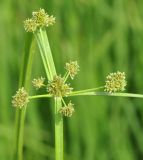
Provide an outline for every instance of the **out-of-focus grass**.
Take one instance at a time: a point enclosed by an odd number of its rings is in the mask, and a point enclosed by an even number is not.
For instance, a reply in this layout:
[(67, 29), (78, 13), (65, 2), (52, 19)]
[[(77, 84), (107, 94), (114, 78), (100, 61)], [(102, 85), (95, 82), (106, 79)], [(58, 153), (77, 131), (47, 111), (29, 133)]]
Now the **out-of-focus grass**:
[[(53, 53), (58, 73), (64, 73), (64, 63), (70, 60), (78, 60), (80, 67), (80, 73), (72, 84), (78, 89), (103, 85), (106, 75), (110, 72), (118, 70), (127, 72), (128, 86), (126, 91), (139, 93), (143, 93), (143, 44), (143, 0), (118, 0), (114, 1), (106, 0), (87, 0), (60, 1), (56, 0), (30, 1), (18, 1), (2, 0), (0, 4), (0, 71), (1, 71), (0, 78), (0, 159), (5, 160), (9, 159), (12, 151), (12, 143), (14, 120), (14, 108), (11, 107), (11, 97), (17, 89), (18, 84), (19, 70), (21, 62), (21, 57), (24, 50), (25, 40), (25, 33), (23, 27), (22, 21), (31, 14), (31, 11), (44, 7), (47, 12), (56, 16), (57, 23), (52, 27), (48, 28), (49, 39)], [(69, 119), (65, 119), (65, 143), (66, 159), (83, 160), (139, 160), (143, 159), (143, 106), (143, 101), (140, 99), (134, 99), (107, 97), (75, 97), (71, 100), (75, 103), (75, 115)], [(54, 151), (54, 133), (53, 116), (51, 102), (47, 100), (31, 102), (28, 108), (25, 132), (25, 160), (29, 160), (33, 159), (37, 160), (54, 159), (53, 155)], [(45, 75), (41, 61), (39, 59), (38, 49), (36, 47), (36, 54), (33, 66), (33, 73), (32, 77), (41, 76)], [(35, 91), (31, 87), (31, 93)]]

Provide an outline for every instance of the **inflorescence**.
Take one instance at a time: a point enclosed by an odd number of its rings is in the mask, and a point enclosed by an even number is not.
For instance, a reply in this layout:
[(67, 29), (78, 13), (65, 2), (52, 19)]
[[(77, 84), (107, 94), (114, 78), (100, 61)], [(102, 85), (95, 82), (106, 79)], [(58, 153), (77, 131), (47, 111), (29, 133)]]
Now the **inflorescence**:
[[(36, 89), (37, 90), (41, 88), (42, 87), (46, 87), (48, 93), (54, 97), (60, 97), (64, 105), (61, 109), (60, 107), (59, 113), (67, 117), (71, 117), (75, 110), (74, 109), (74, 104), (71, 103), (71, 100), (67, 105), (64, 101), (63, 97), (65, 97), (72, 93), (73, 88), (67, 83), (66, 82), (69, 76), (72, 80), (78, 74), (79, 70), (79, 66), (77, 62), (78, 61), (71, 61), (65, 65), (66, 73), (64, 77), (60, 75), (56, 75), (54, 76), (52, 81), (48, 82), (47, 86), (44, 84), (45, 80), (46, 79), (42, 77), (35, 79), (33, 79), (32, 84)], [(24, 21), (24, 27), (27, 33), (28, 32), (34, 32), (38, 29), (42, 28), (43, 27), (47, 27), (53, 25), (55, 22), (55, 17), (51, 16), (50, 16), (46, 13), (44, 9), (39, 9), (39, 11), (36, 11), (32, 13), (32, 18), (28, 18), (28, 19)], [(114, 73), (110, 73), (106, 78), (104, 91), (111, 93), (120, 91), (124, 91), (127, 84), (126, 80), (125, 79), (125, 74), (126, 73), (118, 71)], [(29, 103), (29, 98), (28, 94), (24, 88), (25, 87), (21, 87), (16, 93), (13, 97), (12, 101), (12, 105), (15, 107), (20, 108), (20, 109), (27, 105), (28, 101)]]
[(120, 72), (118, 71), (114, 73), (110, 73), (106, 78), (105, 91), (109, 92), (110, 93), (114, 92), (123, 91), (125, 90), (125, 86), (127, 85), (125, 74), (124, 72)]
[[(74, 109), (74, 104), (71, 103), (71, 100), (66, 106), (66, 102), (65, 104), (63, 97), (66, 97), (72, 93), (73, 88), (67, 83), (66, 82), (69, 76), (72, 80), (77, 73), (78, 73), (79, 69), (79, 67), (77, 61), (72, 61), (68, 63), (67, 62), (65, 68), (67, 71), (66, 76), (62, 77), (61, 75), (57, 76), (59, 75), (54, 76), (52, 81), (48, 82), (48, 85), (44, 84), (45, 80), (46, 79), (42, 77), (35, 79), (33, 79), (32, 83), (36, 90), (41, 88), (42, 87), (46, 87), (48, 93), (52, 96), (61, 98), (64, 105), (61, 109), (60, 107), (59, 113), (67, 117), (71, 117), (75, 110)], [(125, 74), (126, 73), (122, 72), (116, 71), (118, 72), (110, 73), (106, 78), (105, 85), (105, 89), (104, 91), (111, 93), (117, 92), (120, 91), (124, 91), (127, 84)], [(27, 105), (28, 101), (29, 103), (28, 94), (24, 88), (23, 87), (19, 89), (13, 97), (12, 103), (14, 107), (20, 108), (20, 109)]]
[[(65, 76), (63, 77), (60, 75), (55, 75), (53, 78), (53, 80), (48, 82), (48, 84), (45, 84), (45, 78), (42, 77), (36, 78), (32, 80), (32, 84), (36, 89), (37, 90), (43, 87), (43, 88), (45, 87), (50, 95), (54, 97), (58, 97), (61, 98), (64, 105), (59, 111), (60, 114), (67, 117), (71, 117), (74, 112), (74, 110), (73, 106), (74, 106), (70, 101), (66, 106), (66, 102), (65, 104), (63, 97), (67, 97), (72, 91), (73, 89), (70, 85), (70, 84), (66, 82), (69, 77), (71, 77), (72, 80), (76, 74), (77, 74), (79, 70), (79, 65), (78, 67), (77, 61), (69, 62), (71, 63), (66, 63), (66, 67), (65, 68), (67, 72), (66, 77)], [(21, 109), (22, 107), (26, 106), (29, 101), (28, 94), (23, 87), (19, 89), (13, 97), (12, 103), (14, 107), (17, 107)], [(36, 14), (35, 12), (34, 14)]]
[(12, 104), (13, 106), (21, 109), (22, 108), (27, 105), (28, 101), (29, 103), (28, 94), (27, 92), (24, 88), (23, 86), (22, 88), (20, 88), (12, 98), (14, 98), (12, 100)]
[(79, 70), (79, 66), (77, 62), (78, 61), (71, 61), (68, 63), (66, 63), (65, 69), (67, 70), (72, 80), (73, 78), (74, 80), (75, 74), (76, 76)]
[(33, 86), (37, 89), (41, 89), (39, 88), (46, 86), (44, 84), (45, 78), (41, 77), (39, 78), (35, 79), (34, 78), (32, 82)]
[(40, 9), (39, 11), (36, 11), (32, 13), (32, 18), (28, 18), (28, 19), (24, 21), (24, 27), (26, 32), (35, 32), (37, 28), (43, 27), (47, 27), (53, 25), (55, 22), (55, 17), (52, 16), (54, 15), (50, 16), (46, 13), (44, 9)]
[(60, 76), (54, 76), (53, 80), (50, 82), (49, 83), (47, 87), (47, 91), (52, 95), (55, 97), (61, 97), (68, 96), (68, 94), (70, 94), (73, 88), (70, 87), (70, 84), (68, 84), (64, 82), (64, 78), (63, 78)]
[(71, 117), (72, 115), (75, 111), (73, 106), (75, 105), (73, 104), (70, 102), (69, 101), (68, 105), (65, 106), (61, 108), (60, 107), (59, 114), (60, 112), (63, 116), (67, 117)]

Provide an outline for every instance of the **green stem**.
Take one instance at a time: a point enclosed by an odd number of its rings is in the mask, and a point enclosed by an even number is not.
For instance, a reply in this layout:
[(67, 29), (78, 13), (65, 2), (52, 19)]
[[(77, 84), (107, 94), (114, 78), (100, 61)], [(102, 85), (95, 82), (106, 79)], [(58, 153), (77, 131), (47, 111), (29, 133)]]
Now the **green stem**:
[(18, 154), (17, 157), (18, 155), (17, 159), (19, 160), (23, 160), (23, 144), (24, 130), (25, 117), (26, 113), (26, 106), (25, 106), (20, 113), (20, 117), (19, 130), (18, 145), (18, 152), (17, 150)]
[(63, 98), (61, 98), (61, 99), (63, 103), (65, 107), (66, 105), (66, 104)]
[(61, 98), (55, 98), (55, 147), (56, 145), (55, 152), (55, 157), (56, 155), (55, 159), (58, 160), (63, 160), (63, 118), (61, 114), (59, 114), (59, 109), (60, 109), (62, 105), (61, 100)]
[[(13, 160), (23, 160), (23, 138), (24, 126), (26, 110), (26, 105), (22, 110), (18, 109), (16, 110), (15, 127), (15, 136), (14, 147), (14, 151)], [(34, 48), (33, 50), (35, 43), (34, 45), (34, 41), (33, 40), (31, 44), (30, 42), (31, 48), (29, 45), (28, 47), (28, 51), (26, 50), (23, 58), (23, 62), (21, 70), (19, 85), (19, 87), (24, 86), (24, 87), (27, 91), (29, 87), (28, 86), (30, 79), (32, 67), (33, 58), (34, 54)], [(26, 75), (23, 74), (26, 72)]]
[(64, 77), (64, 84), (66, 82), (70, 74), (71, 73), (67, 72), (66, 73)]
[(35, 35), (38, 45), (42, 59), (42, 62), (43, 60), (45, 71), (46, 69), (47, 78), (51, 81), (56, 74), (56, 71), (52, 55), (48, 39), (45, 28), (40, 28), (40, 29), (36, 31), (34, 35)]
[(127, 97), (132, 98), (130, 97), (135, 98), (143, 98), (143, 95), (141, 94), (127, 93), (114, 93), (100, 92), (84, 92), (86, 93), (82, 93), (72, 94), (68, 96), (110, 96), (123, 97)]
[(41, 42), (41, 40), (38, 32), (34, 34), (35, 36), (36, 41), (37, 41), (40, 52), (41, 56), (44, 66), (46, 73), (47, 76), (50, 77), (49, 72), (45, 59), (43, 52), (44, 52)]
[(76, 91), (72, 92), (70, 95), (75, 95), (85, 93), (92, 91), (96, 91), (97, 90), (102, 89), (106, 86), (100, 86), (102, 87), (93, 88), (84, 90)]
[[(44, 65), (48, 80), (53, 80), (53, 77), (58, 74), (56, 74), (56, 70), (53, 59), (49, 43), (45, 28), (42, 28), (36, 32), (35, 31), (35, 35), (39, 48)], [(55, 156), (56, 160), (63, 160), (63, 117), (59, 114), (58, 113), (59, 109), (62, 107), (61, 98), (55, 98)], [(50, 97), (47, 95), (38, 95), (40, 96), (30, 97), (31, 99), (33, 98)]]
[(29, 99), (33, 99), (42, 98), (48, 98), (53, 96), (49, 94), (43, 94), (45, 95), (41, 95), (29, 96)]
[[(42, 43), (44, 52), (43, 53), (45, 57), (45, 60), (47, 64), (48, 70), (50, 77), (49, 75), (49, 80), (52, 80), (53, 78), (53, 74), (56, 74), (55, 68), (53, 73), (52, 68), (52, 67), (50, 63), (51, 59), (49, 58), (51, 58), (50, 53), (51, 55), (51, 50), (49, 46), (47, 50), (46, 46), (47, 47), (46, 45), (50, 46), (49, 45), (49, 41), (47, 44), (47, 40), (44, 39), (44, 34), (45, 34), (43, 29), (43, 33), (41, 27), (39, 30), (41, 38), (42, 41), (40, 42)], [(48, 50), (48, 55), (47, 53)]]

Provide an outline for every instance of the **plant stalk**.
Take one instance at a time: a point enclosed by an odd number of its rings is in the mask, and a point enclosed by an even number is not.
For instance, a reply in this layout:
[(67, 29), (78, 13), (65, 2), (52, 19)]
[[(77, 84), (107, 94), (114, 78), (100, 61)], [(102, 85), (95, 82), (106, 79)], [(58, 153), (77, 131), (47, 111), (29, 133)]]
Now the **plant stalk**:
[(33, 99), (44, 98), (49, 98), (53, 96), (49, 94), (45, 94), (41, 95), (29, 96), (29, 99)]
[[(49, 43), (45, 28), (41, 28), (33, 35), (35, 35), (36, 41), (37, 41), (40, 52), (44, 66), (47, 76), (48, 80), (51, 81), (52, 81), (54, 76), (57, 75), (56, 72), (56, 70), (53, 59), (52, 54)], [(63, 160), (63, 118), (58, 112), (61, 107), (62, 107), (61, 98), (56, 98), (54, 99), (55, 103), (55, 136), (55, 159), (58, 160)], [(35, 96), (30, 98), (40, 98)], [(46, 97), (48, 97), (47, 94)]]
[[(24, 126), (26, 111), (26, 105), (22, 110), (18, 109), (16, 110), (15, 123), (15, 132), (14, 147), (14, 151), (13, 160), (23, 160), (23, 142), (24, 130)], [(19, 84), (19, 87), (25, 86), (23, 87), (27, 90), (29, 89), (28, 85), (30, 81), (32, 66), (33, 59), (34, 53), (34, 40), (33, 42), (31, 38), (28, 40), (32, 41), (28, 47), (28, 50), (26, 50), (24, 55), (23, 57), (23, 61), (21, 69)], [(24, 77), (24, 74), (26, 71), (26, 75)]]
[(61, 114), (59, 114), (59, 110), (62, 104), (61, 102), (61, 98), (55, 98), (55, 147), (56, 145), (55, 152), (56, 153), (55, 156), (56, 156), (55, 159), (58, 160), (63, 160), (63, 118)]
[(137, 98), (143, 98), (143, 94), (139, 94), (129, 93), (114, 93), (100, 92), (85, 92), (81, 93), (73, 94), (72, 93), (68, 96), (109, 96), (122, 97)]
[(73, 95), (75, 94), (75, 95), (89, 92), (94, 91), (105, 88), (105, 86), (101, 86), (101, 87), (92, 88), (83, 90), (75, 91), (70, 94)]

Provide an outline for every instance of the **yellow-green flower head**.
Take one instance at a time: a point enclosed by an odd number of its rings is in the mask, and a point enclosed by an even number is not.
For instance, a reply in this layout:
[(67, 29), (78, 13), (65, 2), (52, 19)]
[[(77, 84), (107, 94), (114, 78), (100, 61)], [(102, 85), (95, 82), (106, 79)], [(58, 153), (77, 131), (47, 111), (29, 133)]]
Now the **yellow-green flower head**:
[(59, 113), (63, 114), (62, 115), (67, 117), (71, 117), (75, 111), (73, 106), (75, 105), (73, 104), (70, 102), (69, 101), (68, 105), (60, 108)]
[(75, 76), (75, 74), (76, 76), (79, 70), (79, 66), (77, 62), (78, 61), (71, 61), (73, 62), (66, 63), (65, 69), (68, 71), (71, 78), (72, 80)]
[(32, 18), (28, 19), (24, 21), (24, 27), (27, 33), (28, 32), (35, 32), (37, 28), (43, 27), (47, 27), (53, 25), (55, 22), (55, 17), (52, 16), (54, 15), (50, 16), (46, 13), (44, 9), (39, 9), (39, 11), (36, 11), (32, 13)]
[(53, 81), (49, 82), (47, 89), (48, 92), (55, 97), (59, 97), (66, 96), (70, 93), (71, 93), (72, 89), (69, 84), (67, 84), (65, 83), (63, 78), (60, 76), (54, 76)]
[(54, 24), (55, 22), (55, 17), (51, 16), (50, 16), (46, 13), (44, 9), (39, 9), (41, 10), (32, 13), (33, 19), (37, 25), (37, 26), (42, 27), (46, 26), (47, 27)]
[(32, 82), (33, 86), (37, 89), (41, 89), (40, 88), (46, 85), (44, 85), (45, 78), (41, 77), (39, 78), (35, 79), (34, 78)]
[(34, 20), (32, 19), (28, 19), (24, 21), (24, 28), (26, 32), (35, 32), (37, 27), (37, 26)]
[(24, 87), (20, 88), (12, 98), (13, 98), (12, 103), (13, 106), (21, 109), (22, 108), (27, 105), (28, 101), (29, 103), (28, 94), (24, 88), (22, 88)]
[(127, 85), (125, 74), (124, 72), (120, 72), (118, 71), (114, 73), (110, 73), (106, 78), (105, 91), (110, 93), (119, 91), (123, 91), (125, 90), (125, 86)]

